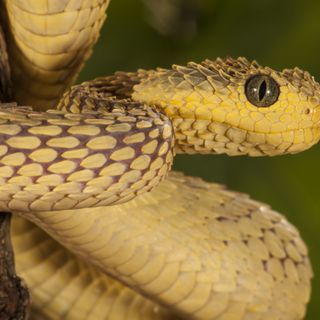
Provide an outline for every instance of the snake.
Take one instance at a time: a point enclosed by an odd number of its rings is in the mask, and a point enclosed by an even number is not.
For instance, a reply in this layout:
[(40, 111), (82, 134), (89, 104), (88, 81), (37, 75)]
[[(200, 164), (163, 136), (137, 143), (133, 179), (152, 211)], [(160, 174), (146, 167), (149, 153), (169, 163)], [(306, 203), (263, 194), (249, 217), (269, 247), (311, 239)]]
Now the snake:
[(320, 86), (310, 74), (297, 68), (277, 71), (241, 57), (208, 60), (152, 70), (139, 69), (135, 72), (120, 72), (72, 86), (85, 61), (89, 58), (106, 16), (109, 0), (48, 0), (34, 1), (6, 0), (2, 11), (15, 103), (2, 103), (0, 109), (0, 210), (14, 213), (12, 236), (17, 271), (28, 285), (32, 299), (30, 319), (209, 319), (230, 320), (303, 319), (310, 294), (312, 272), (307, 249), (296, 228), (270, 206), (254, 200), (245, 194), (228, 190), (224, 186), (170, 171), (175, 153), (268, 156), (296, 153), (308, 149), (320, 140)]

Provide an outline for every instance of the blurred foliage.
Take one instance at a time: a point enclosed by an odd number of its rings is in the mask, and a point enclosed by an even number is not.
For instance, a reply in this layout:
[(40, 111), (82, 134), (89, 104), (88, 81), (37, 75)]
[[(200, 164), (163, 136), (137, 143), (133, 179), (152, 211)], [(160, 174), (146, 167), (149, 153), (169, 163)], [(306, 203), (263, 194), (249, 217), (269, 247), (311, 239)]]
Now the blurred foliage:
[[(309, 71), (320, 80), (320, 61), (319, 57), (320, 47), (320, 1), (288, 0), (284, 1), (272, 0), (199, 0), (199, 18), (196, 36), (181, 39), (163, 37), (147, 24), (150, 14), (143, 5), (142, 1), (122, 0), (113, 0), (108, 11), (108, 20), (102, 31), (102, 35), (89, 62), (81, 75), (80, 80), (88, 79), (109, 74), (117, 70), (134, 70), (138, 68), (152, 68), (158, 66), (166, 67), (173, 63), (184, 63), (190, 60), (200, 61), (205, 58), (214, 58), (218, 56), (245, 56), (250, 59), (257, 59), (260, 63), (277, 69), (290, 68), (296, 66)], [(175, 158), (175, 169), (183, 171), (188, 174), (202, 177), (208, 181), (213, 181), (228, 185), (230, 189), (242, 191), (248, 193), (254, 198), (267, 203), (277, 210), (285, 214), (288, 218), (300, 231), (309, 248), (315, 275), (311, 302), (309, 306), (307, 320), (319, 319), (320, 309), (319, 299), (320, 295), (320, 216), (319, 212), (320, 204), (320, 171), (316, 168), (320, 157), (320, 147), (315, 147), (299, 155), (270, 158), (259, 158), (216, 156), (180, 155)]]
[(187, 40), (196, 35), (197, 28), (200, 12), (200, 1), (190, 0), (143, 0), (149, 12), (148, 13), (147, 20), (151, 26), (161, 34), (168, 37), (175, 37), (181, 40)]

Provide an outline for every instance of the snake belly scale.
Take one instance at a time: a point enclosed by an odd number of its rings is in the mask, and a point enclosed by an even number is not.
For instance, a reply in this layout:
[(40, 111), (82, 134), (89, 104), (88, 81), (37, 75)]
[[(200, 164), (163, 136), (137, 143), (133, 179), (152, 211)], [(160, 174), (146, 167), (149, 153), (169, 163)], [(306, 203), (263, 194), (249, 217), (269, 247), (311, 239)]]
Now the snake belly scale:
[(194, 153), (225, 153), (232, 155), (270, 156), (303, 151), (319, 141), (320, 102), (319, 85), (307, 72), (296, 69), (278, 72), (242, 58), (209, 60), (168, 69), (142, 70), (132, 73), (121, 72), (72, 87), (62, 95), (76, 76), (98, 37), (109, 1), (54, 0), (36, 1), (5, 1), (7, 41), (16, 101), (22, 105), (30, 104), (34, 108), (2, 105), (0, 111), (0, 210), (14, 212), (13, 237), (18, 272), (28, 283), (33, 298), (32, 315), (35, 319), (168, 319), (186, 318), (230, 320), (279, 319), (303, 319), (309, 297), (311, 272), (307, 250), (296, 229), (278, 213), (243, 194), (229, 191), (221, 186), (175, 173), (168, 174), (175, 152)]

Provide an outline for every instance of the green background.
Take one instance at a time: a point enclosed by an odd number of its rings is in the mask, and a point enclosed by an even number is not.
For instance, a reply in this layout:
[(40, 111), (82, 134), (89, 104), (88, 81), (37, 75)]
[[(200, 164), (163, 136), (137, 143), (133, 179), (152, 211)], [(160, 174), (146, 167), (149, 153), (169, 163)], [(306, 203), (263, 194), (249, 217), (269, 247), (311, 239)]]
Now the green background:
[[(80, 80), (88, 79), (109, 74), (117, 70), (134, 70), (138, 68), (152, 68), (158, 66), (166, 67), (173, 63), (185, 63), (191, 60), (199, 61), (205, 58), (214, 58), (218, 56), (244, 56), (276, 69), (289, 68), (297, 66), (308, 71), (320, 80), (320, 1), (288, 0), (284, 1), (274, 0), (199, 0), (202, 9), (197, 32), (193, 39), (170, 38), (161, 36), (146, 23), (147, 12), (141, 1), (123, 0), (113, 0), (109, 8), (107, 22), (103, 28), (101, 37), (90, 60), (81, 75)], [(320, 246), (320, 172), (318, 166), (320, 162), (320, 147), (316, 146), (299, 155), (268, 158), (231, 157), (210, 155), (178, 155), (175, 160), (175, 168), (188, 174), (202, 177), (208, 181), (215, 181), (226, 185), (232, 189), (248, 193), (254, 198), (269, 204), (275, 209), (285, 214), (288, 218), (300, 231), (309, 248), (314, 272), (312, 298), (306, 319), (320, 319)]]

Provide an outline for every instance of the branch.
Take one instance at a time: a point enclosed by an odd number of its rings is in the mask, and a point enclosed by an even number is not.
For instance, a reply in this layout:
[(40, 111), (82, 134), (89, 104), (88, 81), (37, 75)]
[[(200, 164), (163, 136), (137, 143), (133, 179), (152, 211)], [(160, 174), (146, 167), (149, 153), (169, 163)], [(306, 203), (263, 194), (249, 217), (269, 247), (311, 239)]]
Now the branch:
[(15, 274), (15, 269), (13, 252), (10, 237), (10, 227), (11, 213), (0, 213), (0, 319), (3, 320), (10, 320), (8, 319), (21, 320), (26, 319), (29, 302), (29, 294), (26, 286), (22, 280)]

